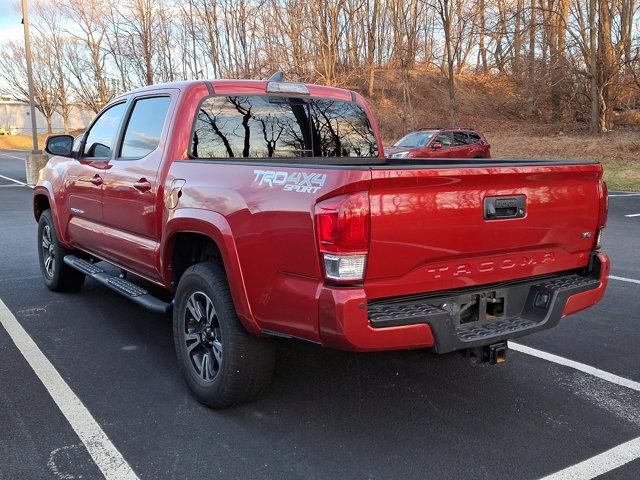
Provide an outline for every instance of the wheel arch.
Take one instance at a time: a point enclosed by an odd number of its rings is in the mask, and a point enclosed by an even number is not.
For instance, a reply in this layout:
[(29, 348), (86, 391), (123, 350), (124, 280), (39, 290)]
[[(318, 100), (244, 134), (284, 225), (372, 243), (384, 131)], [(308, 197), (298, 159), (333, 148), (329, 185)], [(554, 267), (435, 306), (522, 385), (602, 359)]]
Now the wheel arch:
[(40, 217), (45, 210), (49, 208), (53, 220), (55, 229), (59, 239), (63, 244), (67, 244), (68, 239), (65, 231), (62, 227), (56, 206), (55, 196), (53, 195), (50, 183), (46, 181), (38, 184), (33, 190), (32, 205), (32, 209), (35, 221), (39, 223)]
[(41, 215), (44, 210), (52, 208), (52, 203), (49, 192), (44, 186), (36, 186), (33, 192), (33, 196), (32, 205), (34, 217), (36, 221), (39, 221)]
[(259, 334), (260, 330), (253, 315), (244, 282), (244, 277), (233, 236), (229, 225), (225, 217), (218, 213), (199, 209), (179, 209), (173, 213), (172, 217), (167, 222), (160, 251), (160, 266), (166, 285), (175, 288), (182, 272), (196, 261), (175, 263), (188, 248), (194, 248), (193, 243), (185, 248), (183, 242), (204, 242), (201, 251), (204, 255), (200, 261), (212, 261), (217, 257), (227, 276), (229, 286), (237, 314), (246, 329), (251, 333)]

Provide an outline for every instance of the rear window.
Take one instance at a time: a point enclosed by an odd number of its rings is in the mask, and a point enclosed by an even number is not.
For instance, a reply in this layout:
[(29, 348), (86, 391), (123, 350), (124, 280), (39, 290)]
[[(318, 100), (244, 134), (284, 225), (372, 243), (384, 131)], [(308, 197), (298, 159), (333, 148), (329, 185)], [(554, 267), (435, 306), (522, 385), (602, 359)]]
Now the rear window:
[(356, 103), (324, 99), (307, 99), (261, 96), (220, 96), (207, 98), (202, 104), (196, 116), (190, 152), (193, 158), (284, 158), (307, 157), (378, 157), (378, 149), (375, 135), (365, 112)]

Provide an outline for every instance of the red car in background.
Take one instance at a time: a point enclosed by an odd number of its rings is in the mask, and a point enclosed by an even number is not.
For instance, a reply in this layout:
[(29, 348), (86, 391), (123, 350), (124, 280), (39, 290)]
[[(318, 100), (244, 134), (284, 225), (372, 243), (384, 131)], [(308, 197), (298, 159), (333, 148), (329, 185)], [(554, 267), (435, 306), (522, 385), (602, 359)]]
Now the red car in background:
[(490, 151), (490, 145), (482, 134), (470, 129), (423, 129), (407, 134), (390, 147), (385, 148), (385, 155), (390, 158), (491, 158)]

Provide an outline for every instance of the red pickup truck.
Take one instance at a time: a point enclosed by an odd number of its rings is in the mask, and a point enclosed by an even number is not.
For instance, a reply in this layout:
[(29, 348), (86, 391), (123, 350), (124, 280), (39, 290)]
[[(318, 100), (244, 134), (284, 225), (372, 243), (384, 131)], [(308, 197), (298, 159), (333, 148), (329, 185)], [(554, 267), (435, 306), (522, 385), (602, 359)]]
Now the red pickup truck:
[(563, 317), (598, 303), (605, 291), (610, 262), (598, 244), (607, 218), (607, 193), (598, 162), (408, 159), (385, 158), (375, 122), (362, 96), (348, 90), (286, 81), (195, 81), (152, 86), (120, 95), (108, 104), (81, 137), (55, 135), (46, 140), (50, 158), (33, 193), (33, 207), (38, 226), (38, 249), (44, 282), (52, 291), (79, 290), (87, 276), (155, 312), (172, 313), (176, 354), (189, 387), (201, 402), (220, 409), (256, 396), (268, 383), (274, 363), (273, 337), (297, 338), (334, 348), (356, 351), (427, 349), (440, 353), (463, 351), (476, 361), (502, 362), (507, 340), (552, 327)]

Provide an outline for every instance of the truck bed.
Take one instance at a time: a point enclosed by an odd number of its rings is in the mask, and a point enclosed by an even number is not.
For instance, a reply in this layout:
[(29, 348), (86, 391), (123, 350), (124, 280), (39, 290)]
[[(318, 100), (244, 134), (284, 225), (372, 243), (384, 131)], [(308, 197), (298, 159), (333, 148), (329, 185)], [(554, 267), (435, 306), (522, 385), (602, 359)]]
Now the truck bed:
[[(236, 244), (241, 270), (258, 273), (244, 277), (247, 298), (252, 299), (251, 313), (263, 328), (319, 341), (318, 323), (309, 302), (325, 284), (315, 234), (314, 209), (317, 202), (349, 192), (367, 192), (370, 203), (370, 243), (364, 280), (360, 286), (368, 301), (479, 286), (585, 268), (594, 249), (597, 232), (600, 182), (603, 168), (596, 162), (473, 159), (467, 160), (411, 159), (410, 163), (402, 160), (360, 158), (322, 159), (297, 158), (266, 161), (185, 159), (173, 162), (169, 178), (188, 178), (176, 214), (184, 207), (216, 212), (227, 219)], [(517, 197), (524, 201), (524, 214), (517, 218), (485, 219), (485, 198)], [(290, 191), (283, 179), (297, 178), (311, 175), (323, 181), (311, 192)]]
[[(487, 159), (479, 158), (475, 159), (429, 158), (344, 157), (312, 157), (280, 158), (275, 157), (267, 160), (255, 159), (241, 159), (233, 160), (234, 164), (248, 165), (281, 166), (293, 166), (302, 165), (315, 166), (323, 168), (340, 168), (347, 167), (357, 169), (370, 169), (393, 168), (407, 169), (424, 168), (440, 168), (447, 169), (463, 167), (474, 168), (479, 167), (502, 166), (573, 165), (580, 165), (599, 164), (598, 160), (562, 160), (540, 159)], [(202, 159), (198, 160), (192, 159), (191, 161), (226, 164), (230, 163), (230, 159)]]

